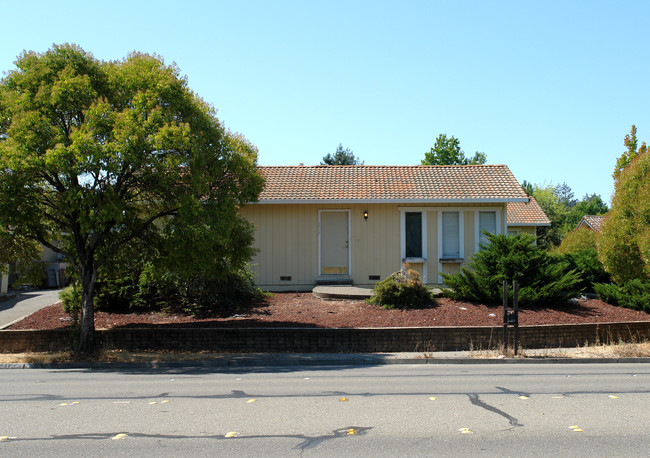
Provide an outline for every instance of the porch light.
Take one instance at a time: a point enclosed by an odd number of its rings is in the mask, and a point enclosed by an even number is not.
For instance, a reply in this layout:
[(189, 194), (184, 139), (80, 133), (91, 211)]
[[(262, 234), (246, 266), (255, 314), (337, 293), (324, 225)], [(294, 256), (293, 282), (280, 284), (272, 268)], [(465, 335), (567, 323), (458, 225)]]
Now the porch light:
[(367, 222), (368, 216), (368, 210), (364, 210), (363, 214), (364, 220), (366, 220)]

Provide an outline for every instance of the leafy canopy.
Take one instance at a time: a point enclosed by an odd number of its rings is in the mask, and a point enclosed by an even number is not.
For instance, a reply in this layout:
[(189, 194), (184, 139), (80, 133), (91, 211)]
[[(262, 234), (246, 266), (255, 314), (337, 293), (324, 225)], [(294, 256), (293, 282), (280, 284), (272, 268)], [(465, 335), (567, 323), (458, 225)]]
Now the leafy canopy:
[(434, 146), (429, 151), (425, 153), (425, 157), (421, 162), (422, 165), (466, 165), (485, 164), (488, 158), (484, 153), (476, 152), (473, 157), (467, 158), (460, 147), (460, 140), (452, 136), (448, 139), (446, 134), (440, 134), (436, 139)]
[(599, 256), (605, 268), (612, 276), (614, 281), (621, 285), (635, 279), (643, 280), (650, 279), (650, 157), (644, 145), (638, 152), (637, 156), (628, 164), (621, 169), (616, 182), (611, 211), (603, 224), (601, 234), (597, 241)]
[(325, 155), (322, 160), (321, 165), (363, 165), (362, 161), (354, 155), (352, 150), (348, 148), (343, 148), (342, 144), (339, 144), (334, 155), (330, 154)]
[(566, 235), (574, 230), (584, 215), (601, 215), (606, 213), (610, 210), (598, 194), (587, 194), (580, 200), (574, 199), (574, 194), (569, 185), (565, 183), (556, 186), (548, 185), (543, 187), (524, 182), (532, 190), (532, 194), (548, 217), (551, 222), (551, 227), (538, 227), (538, 243), (543, 247), (550, 249), (559, 246)]
[(637, 130), (636, 126), (632, 124), (630, 134), (625, 135), (624, 144), (627, 149), (617, 160), (614, 171), (612, 175), (616, 183), (618, 181), (624, 169), (638, 156), (647, 152), (647, 147), (645, 142), (641, 142), (641, 146), (638, 146), (638, 141), (636, 136)]
[(225, 130), (214, 109), (193, 93), (175, 65), (166, 65), (160, 57), (135, 53), (120, 61), (100, 62), (77, 45), (56, 45), (45, 53), (25, 52), (18, 57), (15, 69), (0, 81), (0, 133), (7, 138), (0, 142), (0, 226), (17, 230), (27, 239), (35, 240), (64, 255), (76, 270), (82, 289), (80, 353), (92, 351), (94, 343), (93, 302), (98, 275), (124, 248), (136, 240), (166, 236), (177, 244), (179, 251), (170, 252), (169, 265), (179, 265), (183, 259), (187, 269), (220, 273), (245, 263), (250, 248), (239, 251), (246, 243), (233, 243), (233, 234), (245, 242), (252, 229), (237, 213), (238, 207), (257, 198), (264, 182), (256, 171), (256, 149), (244, 139)]

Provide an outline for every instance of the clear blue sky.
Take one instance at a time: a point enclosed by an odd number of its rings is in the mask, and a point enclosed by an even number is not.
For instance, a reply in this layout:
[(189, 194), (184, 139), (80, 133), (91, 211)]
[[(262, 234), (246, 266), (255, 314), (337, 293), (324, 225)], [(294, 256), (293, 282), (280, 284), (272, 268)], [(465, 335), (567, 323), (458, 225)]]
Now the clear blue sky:
[(650, 141), (650, 1), (608, 1), (374, 1), (136, 1), (84, 2), (57, 1), (3, 2), (1, 7), (0, 70), (7, 72), (23, 49), (45, 52), (54, 43), (74, 42), (101, 60), (121, 59), (134, 50), (161, 55), (169, 63), (176, 62), (193, 90), (218, 109), (220, 119), (233, 131), (240, 132), (258, 147), (260, 165), (318, 164), (324, 155), (334, 152), (340, 142), (368, 164), (419, 164), (439, 133), (457, 136), (467, 156), (479, 150), (487, 154), (488, 163), (506, 163), (518, 179), (540, 184), (569, 183), (578, 198), (587, 193), (598, 193), (608, 202), (614, 189), (611, 174), (616, 159), (624, 151), (623, 138), (636, 123), (640, 140)]

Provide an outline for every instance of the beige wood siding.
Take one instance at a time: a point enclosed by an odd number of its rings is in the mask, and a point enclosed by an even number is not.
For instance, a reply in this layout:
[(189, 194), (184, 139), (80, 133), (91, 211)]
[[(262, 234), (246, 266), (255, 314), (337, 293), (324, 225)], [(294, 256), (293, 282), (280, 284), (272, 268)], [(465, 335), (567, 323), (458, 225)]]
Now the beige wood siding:
[(429, 211), (428, 213), (427, 226), (428, 231), (427, 238), (428, 251), (427, 256), (427, 284), (438, 284), (438, 260), (439, 256), (438, 251), (438, 211)]
[[(350, 239), (351, 256), (350, 275), (355, 285), (364, 286), (373, 286), (376, 280), (369, 280), (370, 275), (379, 275), (381, 279), (400, 269), (399, 213), (396, 205), (386, 204), (360, 205), (248, 205), (241, 209), (241, 214), (256, 226), (254, 246), (258, 252), (251, 262), (257, 284), (260, 288), (268, 290), (307, 290), (312, 288), (319, 274), (318, 253), (318, 211), (337, 209), (350, 211)], [(368, 220), (364, 220), (363, 213), (368, 209)], [(291, 280), (281, 280), (281, 277), (291, 277)]]
[[(426, 269), (428, 284), (436, 284), (438, 280), (439, 259), (438, 246), (438, 210), (460, 211), (463, 222), (464, 265), (468, 262), (475, 250), (475, 210), (485, 207), (506, 209), (499, 205), (473, 205), (464, 207), (457, 205), (422, 205), (372, 204), (328, 205), (310, 204), (300, 205), (250, 204), (241, 209), (241, 214), (256, 226), (254, 247), (259, 251), (251, 262), (257, 285), (264, 290), (312, 290), (319, 273), (319, 210), (346, 210), (350, 212), (350, 276), (356, 286), (373, 286), (376, 280), (370, 280), (369, 276), (378, 276), (383, 279), (401, 268), (401, 241), (400, 210), (424, 211), (426, 215), (426, 251), (423, 255), (427, 263), (412, 266), (423, 274)], [(460, 265), (442, 265), (443, 272), (450, 273), (459, 269)], [(369, 215), (366, 221), (363, 216), (366, 209)], [(290, 280), (280, 278), (290, 276)]]
[(515, 231), (518, 233), (522, 233), (529, 234), (535, 236), (536, 234), (536, 227), (534, 226), (515, 226), (509, 225), (507, 229), (509, 231)]

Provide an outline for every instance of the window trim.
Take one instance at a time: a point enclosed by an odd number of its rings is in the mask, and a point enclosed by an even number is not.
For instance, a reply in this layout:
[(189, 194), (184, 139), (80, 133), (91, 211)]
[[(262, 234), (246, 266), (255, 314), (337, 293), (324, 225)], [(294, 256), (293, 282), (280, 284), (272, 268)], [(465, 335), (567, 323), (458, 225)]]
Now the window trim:
[[(427, 258), (428, 248), (427, 243), (428, 235), (427, 230), (428, 208), (416, 207), (411, 208), (407, 207), (403, 207), (399, 208), (400, 214), (400, 257), (402, 263), (415, 263), (423, 265), (423, 283), (427, 284), (428, 279), (427, 272)], [(418, 258), (406, 258), (406, 213), (421, 213), (422, 235), (422, 257)]]

